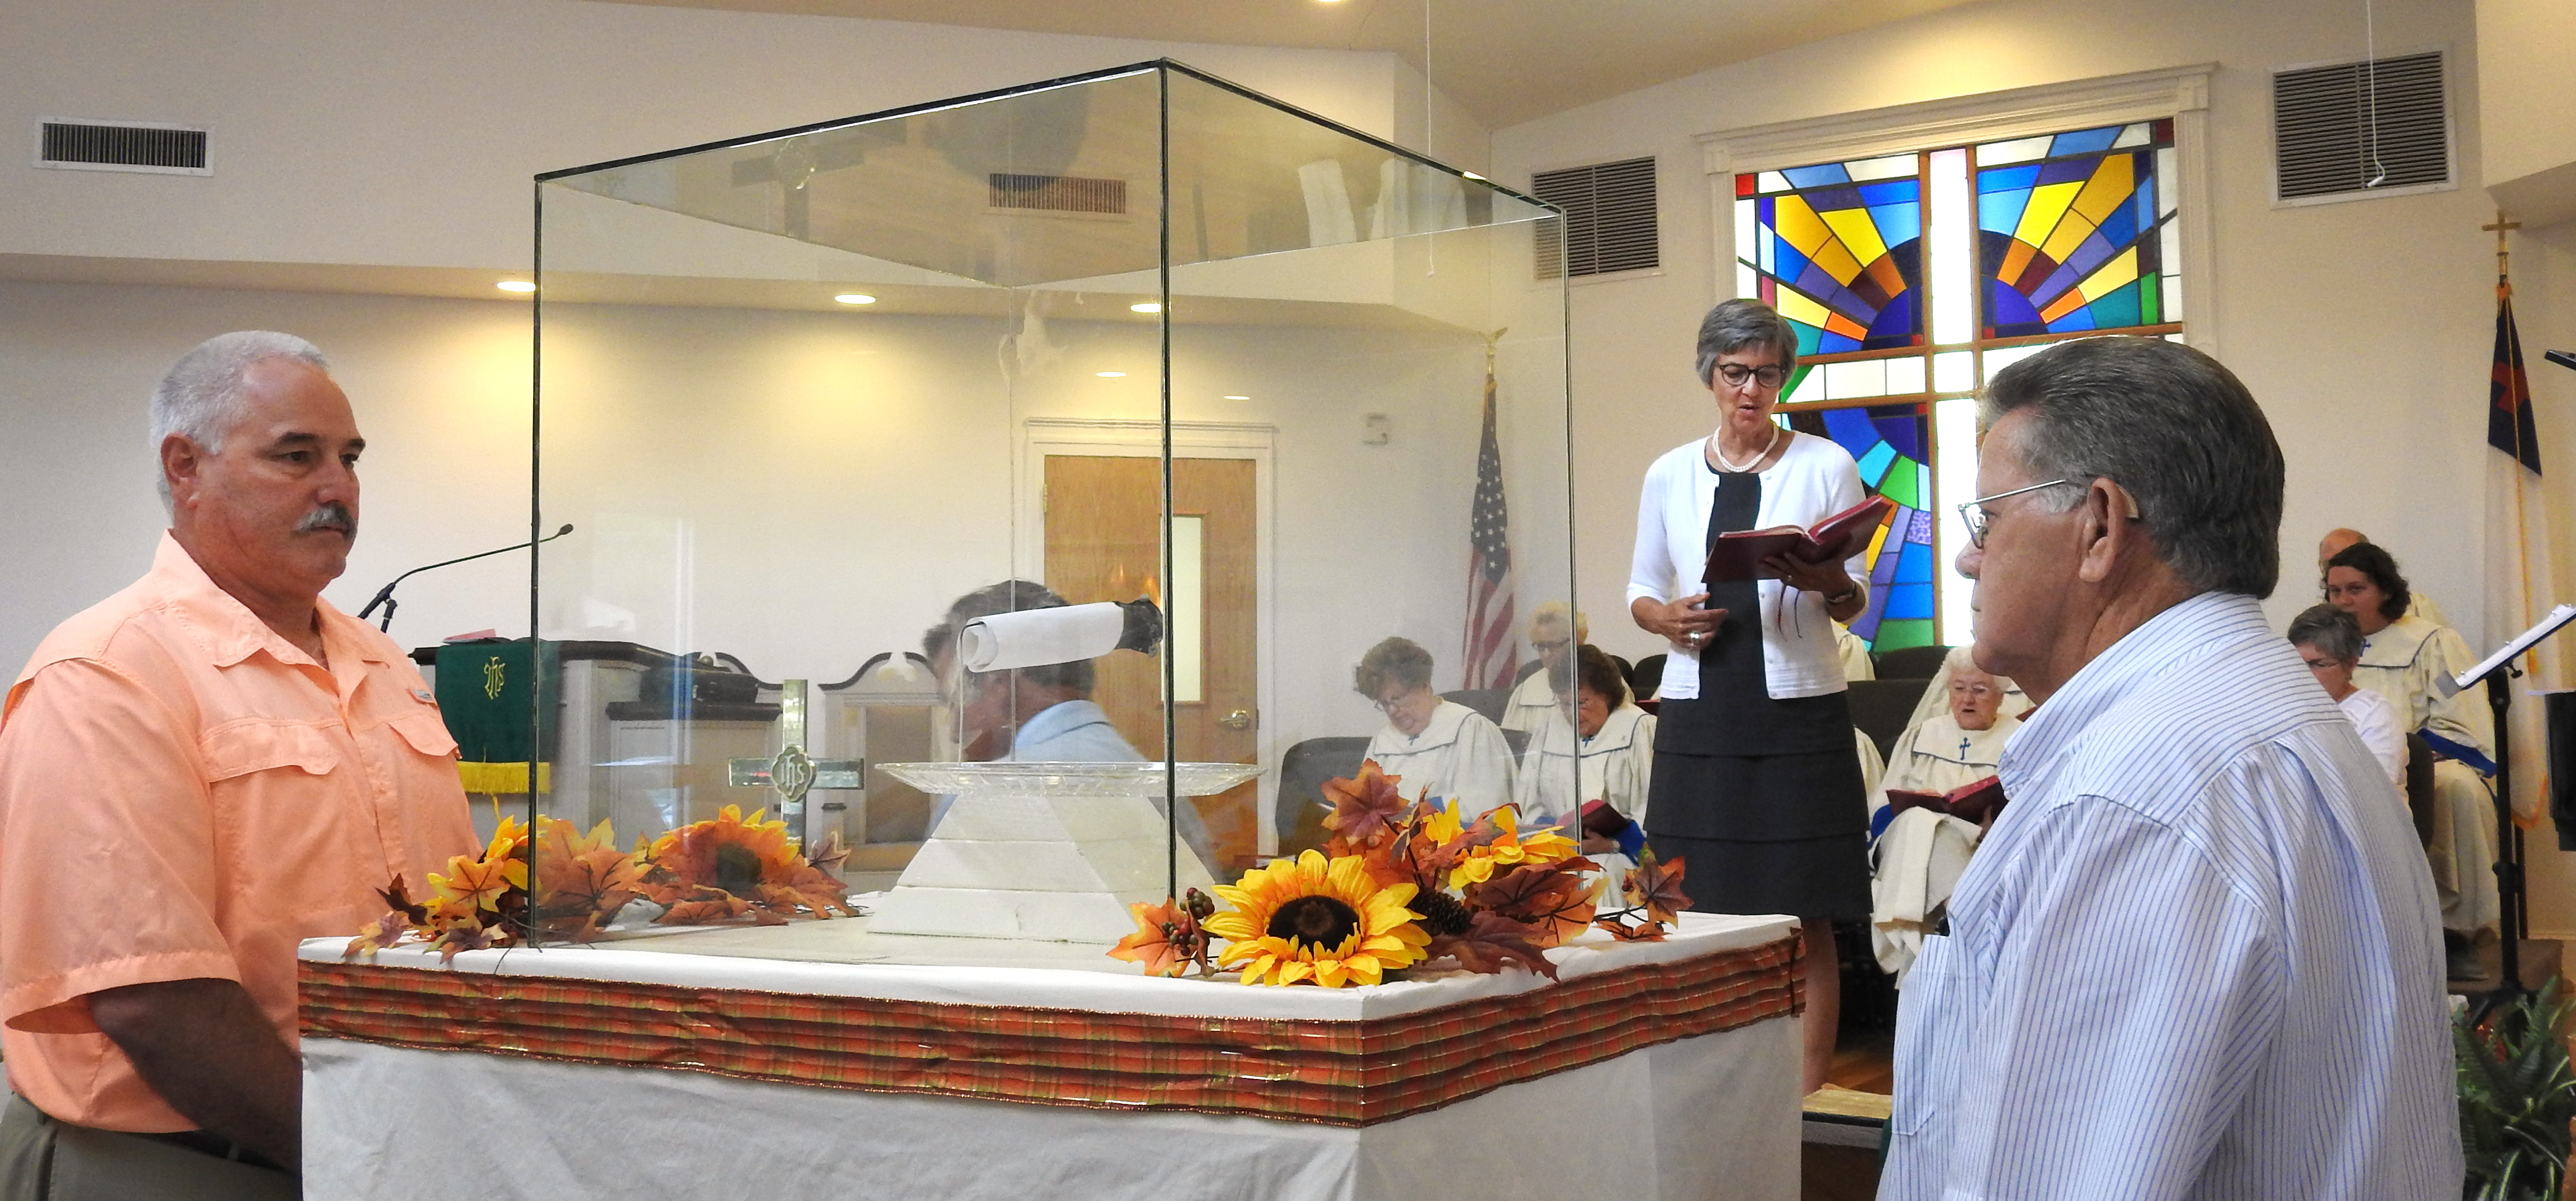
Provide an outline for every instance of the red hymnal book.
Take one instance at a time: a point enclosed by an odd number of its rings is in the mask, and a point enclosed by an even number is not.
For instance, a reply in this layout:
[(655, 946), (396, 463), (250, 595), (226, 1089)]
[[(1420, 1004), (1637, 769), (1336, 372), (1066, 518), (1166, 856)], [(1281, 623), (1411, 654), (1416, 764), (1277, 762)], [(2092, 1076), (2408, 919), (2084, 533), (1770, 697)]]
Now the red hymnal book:
[(1889, 808), (1897, 813), (1913, 807), (1923, 807), (1983, 824), (2006, 803), (1999, 776), (1989, 776), (1961, 786), (1944, 795), (1912, 790), (1888, 790), (1887, 795)]
[(1870, 536), (1896, 505), (1886, 497), (1871, 497), (1804, 530), (1789, 525), (1765, 530), (1729, 532), (1719, 535), (1709, 554), (1703, 581), (1713, 583), (1780, 577), (1780, 573), (1763, 568), (1762, 560), (1781, 555), (1809, 562), (1825, 562), (1849, 558), (1865, 547)]

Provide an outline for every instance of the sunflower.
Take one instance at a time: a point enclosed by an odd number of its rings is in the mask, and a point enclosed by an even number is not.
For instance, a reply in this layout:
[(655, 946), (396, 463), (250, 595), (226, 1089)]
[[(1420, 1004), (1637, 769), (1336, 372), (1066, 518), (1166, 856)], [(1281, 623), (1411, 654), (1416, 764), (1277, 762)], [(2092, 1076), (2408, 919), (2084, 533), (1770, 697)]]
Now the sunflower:
[(1319, 851), (1307, 850), (1294, 860), (1283, 858), (1249, 872), (1234, 886), (1218, 886), (1215, 891), (1234, 908), (1206, 919), (1205, 931), (1230, 942), (1218, 962), (1225, 968), (1242, 967), (1242, 982), (1283, 985), (1309, 981), (1325, 987), (1380, 983), (1384, 970), (1420, 962), (1430, 938), (1417, 923), (1418, 915), (1405, 907), (1416, 891), (1410, 884), (1380, 885), (1356, 856), (1328, 860)]
[[(1517, 809), (1507, 804), (1487, 813), (1462, 834), (1468, 841), (1459, 854), (1448, 880), (1451, 888), (1460, 889), (1489, 880), (1498, 869), (1508, 869), (1523, 864), (1542, 864), (1571, 858), (1579, 848), (1554, 826), (1540, 827), (1524, 839), (1517, 831)], [(1455, 816), (1443, 814), (1450, 839), (1461, 837)]]
[[(675, 895), (693, 886), (714, 887), (742, 898), (753, 896), (769, 869), (791, 869), (797, 858), (786, 842), (784, 820), (764, 821), (765, 809), (744, 818), (737, 805), (726, 805), (715, 818), (674, 829), (652, 842), (644, 860), (671, 879), (654, 879), (654, 883), (679, 886), (668, 890)], [(656, 895), (658, 903), (671, 903)]]

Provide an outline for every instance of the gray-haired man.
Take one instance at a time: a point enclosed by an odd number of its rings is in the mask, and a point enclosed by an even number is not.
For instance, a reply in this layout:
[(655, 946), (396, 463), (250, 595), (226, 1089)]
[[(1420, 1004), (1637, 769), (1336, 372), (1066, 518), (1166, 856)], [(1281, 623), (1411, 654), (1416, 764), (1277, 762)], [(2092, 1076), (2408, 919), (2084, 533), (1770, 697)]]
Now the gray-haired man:
[(1972, 538), (1958, 564), (1977, 584), (1977, 666), (2015, 679), (2039, 705), (2005, 748), (2000, 773), (2010, 800), (1950, 899), (1946, 935), (1928, 938), (1904, 991), (1884, 1199), (2455, 1197), (2462, 1179), (2435, 894), (2402, 807), (2367, 749), (2255, 603), (2276, 584), (2284, 472), (2280, 450), (2251, 394), (2214, 359), (2162, 339), (2107, 337), (2061, 344), (1998, 373), (1984, 396), (1978, 499), (1962, 506)]

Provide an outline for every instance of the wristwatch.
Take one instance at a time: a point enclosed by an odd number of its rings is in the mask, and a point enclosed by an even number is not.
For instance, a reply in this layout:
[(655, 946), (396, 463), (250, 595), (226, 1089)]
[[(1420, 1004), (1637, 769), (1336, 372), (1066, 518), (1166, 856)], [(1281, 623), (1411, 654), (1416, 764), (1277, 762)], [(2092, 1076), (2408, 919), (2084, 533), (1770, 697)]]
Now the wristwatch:
[(1859, 594), (1859, 586), (1855, 583), (1853, 586), (1836, 595), (1825, 598), (1825, 602), (1828, 608), (1836, 607), (1855, 599)]

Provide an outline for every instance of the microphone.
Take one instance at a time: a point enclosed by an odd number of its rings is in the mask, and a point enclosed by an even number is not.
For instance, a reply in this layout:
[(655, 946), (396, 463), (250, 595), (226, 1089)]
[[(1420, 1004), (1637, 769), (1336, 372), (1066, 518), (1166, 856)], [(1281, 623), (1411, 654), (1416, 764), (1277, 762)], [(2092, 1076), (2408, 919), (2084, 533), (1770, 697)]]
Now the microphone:
[(2571, 369), (2576, 369), (2576, 352), (2553, 350), (2544, 350), (2544, 356), (2546, 360)]
[(422, 566), (402, 573), (380, 589), (357, 617), (362, 621), (374, 614), (380, 606), (384, 611), (379, 631), (387, 631), (398, 603), (393, 596), (396, 586), (404, 580), (421, 572), (531, 547), (555, 540), (573, 532), (574, 525), (566, 523), (553, 533), (543, 538)]

